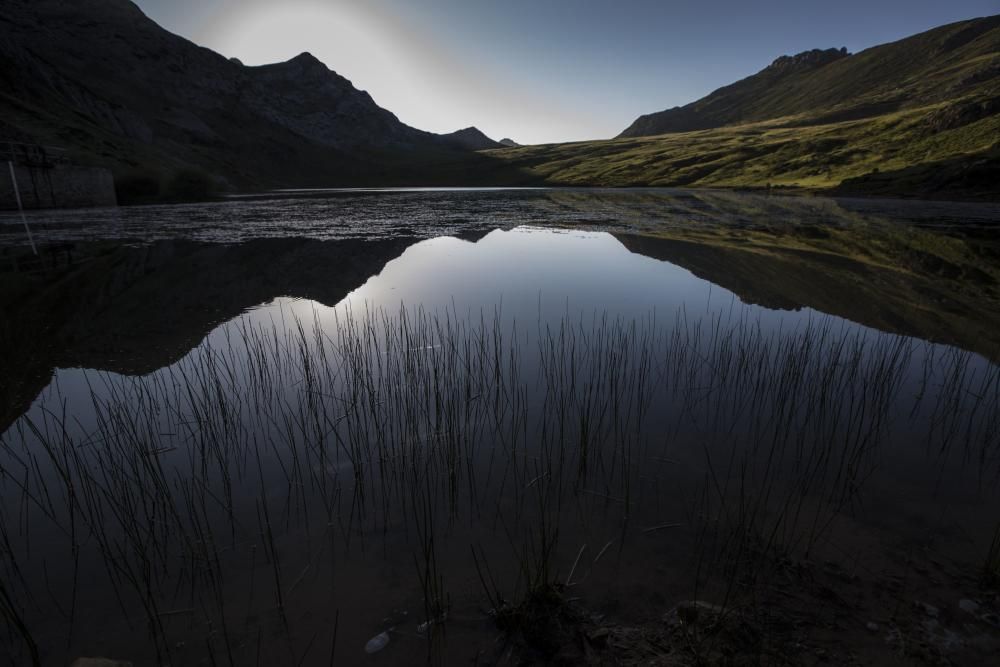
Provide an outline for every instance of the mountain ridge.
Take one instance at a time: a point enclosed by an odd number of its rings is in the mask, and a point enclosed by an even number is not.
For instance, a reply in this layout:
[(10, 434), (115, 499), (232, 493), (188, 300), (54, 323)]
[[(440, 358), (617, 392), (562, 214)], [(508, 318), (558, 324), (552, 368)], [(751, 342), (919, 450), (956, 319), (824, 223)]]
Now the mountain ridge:
[(780, 56), (764, 69), (755, 74), (718, 89), (701, 99), (683, 106), (676, 106), (670, 109), (641, 116), (616, 138), (623, 138), (708, 129), (719, 126), (718, 121), (702, 111), (701, 107), (736, 97), (743, 97), (749, 88), (754, 88), (757, 84), (772, 85), (783, 78), (808, 73), (840, 58), (847, 56), (846, 48), (813, 49), (790, 56), (786, 55)]
[(845, 195), (1000, 201), (1000, 19), (999, 15), (954, 23), (850, 55), (838, 50), (804, 52), (804, 56), (778, 58), (762, 71), (683, 107), (642, 117), (616, 139), (502, 149), (490, 153), (550, 184), (569, 186), (725, 188)]
[(6, 0), (0, 23), (6, 39), (0, 41), (0, 139), (67, 147), (72, 160), (113, 169), (121, 202), (188, 200), (210, 196), (211, 192), (342, 186), (525, 185), (792, 188), (855, 194), (977, 198), (1000, 198), (1000, 57), (1000, 15), (953, 23), (851, 55), (844, 49), (816, 49), (774, 59), (765, 69), (685, 106), (642, 116), (616, 140), (529, 146), (489, 138), (473, 126), (442, 136), (411, 127), (307, 51), (283, 62), (250, 67), (163, 30), (129, 0)]
[(196, 171), (227, 189), (257, 189), (270, 187), (368, 183), (408, 184), (434, 173), (426, 164), (451, 165), (460, 174), (472, 158), (463, 143), (405, 125), (391, 112), (377, 105), (371, 96), (306, 52), (282, 63), (249, 67), (162, 29), (129, 0), (10, 0), (1, 20), (6, 38), (0, 45), (0, 136), (69, 148), (80, 159), (111, 168), (120, 181), (153, 173), (162, 181), (172, 173)]
[(836, 114), (845, 119), (857, 119), (910, 108), (959, 97), (990, 82), (995, 89), (1000, 77), (1000, 59), (977, 60), (1000, 51), (1000, 19), (1000, 15), (955, 22), (850, 55), (845, 49), (817, 49), (775, 59), (770, 65), (757, 73), (718, 89), (703, 98), (682, 106), (641, 116), (617, 137), (627, 138), (710, 129), (801, 114)]

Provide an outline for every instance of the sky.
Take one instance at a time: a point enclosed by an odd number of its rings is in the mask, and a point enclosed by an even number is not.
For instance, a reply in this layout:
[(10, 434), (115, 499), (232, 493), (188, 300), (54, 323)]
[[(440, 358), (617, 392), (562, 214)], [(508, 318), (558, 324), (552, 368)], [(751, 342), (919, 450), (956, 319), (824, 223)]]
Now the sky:
[(769, 0), (754, 3), (736, 0), (134, 0), (147, 15), (168, 30), (248, 65), (285, 61), (307, 50), (409, 125), (441, 134), (474, 125), (496, 140), (507, 137), (524, 144), (610, 138), (621, 132), (638, 116), (691, 102), (720, 87), (761, 70), (777, 57), (814, 48), (846, 47), (852, 53), (954, 21), (1000, 13), (1000, 0)]

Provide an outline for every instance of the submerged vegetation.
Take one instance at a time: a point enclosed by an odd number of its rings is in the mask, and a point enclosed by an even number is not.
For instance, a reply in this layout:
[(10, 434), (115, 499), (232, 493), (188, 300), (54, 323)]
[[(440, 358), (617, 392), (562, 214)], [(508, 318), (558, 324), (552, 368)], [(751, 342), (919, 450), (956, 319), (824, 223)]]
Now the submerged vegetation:
[[(794, 329), (772, 332), (756, 321), (680, 313), (673, 319), (513, 322), (496, 312), (467, 317), (454, 312), (321, 311), (300, 302), (282, 301), (223, 326), (179, 363), (141, 378), (80, 371), (63, 376), (1, 439), (3, 650), (17, 663), (53, 664), (97, 648), (164, 665), (209, 660), (216, 664), (320, 664), (369, 649), (441, 656), (473, 646), (488, 661), (515, 654), (573, 661), (647, 659), (658, 652), (691, 662), (721, 646), (767, 652), (782, 633), (774, 623), (739, 612), (738, 632), (729, 610), (758, 610), (786, 574), (811, 558), (843, 558), (842, 539), (863, 545), (879, 515), (866, 501), (866, 487), (886, 466), (913, 470), (912, 477), (894, 480), (905, 497), (925, 498), (926, 456), (939, 477), (976, 480), (986, 497), (1000, 474), (1000, 368), (966, 352), (850, 329), (821, 318)], [(698, 602), (675, 607), (674, 644), (613, 625), (587, 608), (640, 582), (648, 591)], [(981, 559), (990, 545), (976, 542), (977, 556), (951, 555), (957, 564)], [(497, 625), (514, 644), (489, 648)], [(899, 587), (895, 605), (911, 593)]]

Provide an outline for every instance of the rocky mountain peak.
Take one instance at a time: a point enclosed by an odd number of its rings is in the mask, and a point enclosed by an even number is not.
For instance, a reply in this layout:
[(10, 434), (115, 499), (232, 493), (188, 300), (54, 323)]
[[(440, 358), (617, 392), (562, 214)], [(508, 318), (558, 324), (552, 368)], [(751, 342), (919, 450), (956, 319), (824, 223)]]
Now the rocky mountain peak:
[(282, 69), (294, 71), (312, 75), (322, 75), (330, 72), (329, 68), (320, 60), (308, 52), (304, 52), (283, 63), (278, 64)]
[(449, 134), (442, 135), (443, 139), (447, 142), (460, 147), (472, 150), (479, 150), (497, 148), (501, 147), (501, 143), (494, 141), (477, 128), (471, 126)]
[(480, 130), (474, 126), (470, 126), (459, 130), (452, 134), (456, 135), (478, 137), (485, 137), (486, 135)]
[(288, 62), (306, 66), (319, 66), (326, 67), (321, 61), (309, 52), (303, 52), (293, 58)]

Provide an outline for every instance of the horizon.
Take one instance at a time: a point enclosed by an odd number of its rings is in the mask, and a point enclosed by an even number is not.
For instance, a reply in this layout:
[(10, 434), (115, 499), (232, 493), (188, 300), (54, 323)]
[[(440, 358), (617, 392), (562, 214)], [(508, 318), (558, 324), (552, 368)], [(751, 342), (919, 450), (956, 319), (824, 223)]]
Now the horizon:
[(523, 145), (604, 139), (616, 136), (639, 116), (690, 103), (723, 86), (756, 73), (777, 58), (817, 48), (844, 48), (853, 53), (954, 22), (990, 15), (991, 1), (967, 0), (951, 3), (852, 2), (820, 11), (784, 1), (756, 10), (722, 0), (710, 4), (676, 3), (672, 9), (647, 0), (634, 0), (625, 7), (599, 2), (573, 13), (570, 0), (555, 0), (543, 6), (517, 1), (517, 7), (465, 6), (452, 0), (431, 0), (418, 9), (398, 0), (377, 0), (360, 5), (342, 0), (243, 0), (135, 0), (140, 9), (163, 28), (250, 66), (286, 61), (307, 51), (412, 127), (442, 134), (473, 126), (495, 140), (509, 138)]

